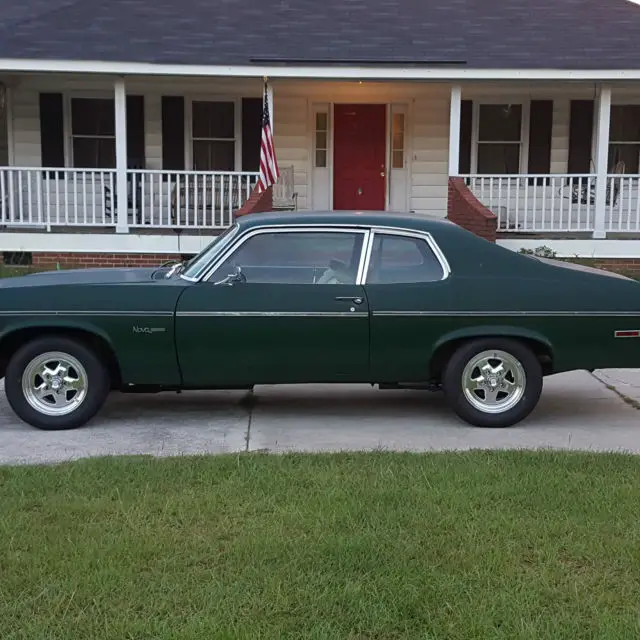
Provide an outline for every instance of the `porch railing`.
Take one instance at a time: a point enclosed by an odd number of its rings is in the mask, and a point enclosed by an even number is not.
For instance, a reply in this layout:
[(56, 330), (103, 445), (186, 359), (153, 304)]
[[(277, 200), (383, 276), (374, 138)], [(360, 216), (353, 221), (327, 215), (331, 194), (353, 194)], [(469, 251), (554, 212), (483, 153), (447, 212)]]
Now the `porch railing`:
[(54, 168), (29, 168), (1, 167), (0, 172), (0, 225), (7, 227), (13, 226), (24, 227), (44, 227), (48, 230), (55, 226), (66, 227), (115, 227), (115, 218), (108, 213), (105, 204), (104, 193), (115, 191), (115, 170), (72, 169)]
[(606, 232), (640, 233), (640, 175), (632, 174), (610, 174), (607, 178), (607, 205), (605, 213), (605, 228)]
[(596, 179), (595, 175), (560, 174), (531, 174), (494, 176), (486, 175), (468, 175), (462, 176), (472, 192), (481, 202), (498, 217), (498, 232), (593, 232), (595, 223), (595, 191)]
[[(116, 170), (86, 169), (0, 167), (0, 227), (32, 227), (50, 230), (57, 227), (89, 227), (116, 228), (118, 209)], [(245, 204), (258, 180), (259, 173), (241, 172), (211, 172), (128, 170), (127, 175), (127, 223), (130, 228), (224, 229), (232, 223), (234, 212)]]

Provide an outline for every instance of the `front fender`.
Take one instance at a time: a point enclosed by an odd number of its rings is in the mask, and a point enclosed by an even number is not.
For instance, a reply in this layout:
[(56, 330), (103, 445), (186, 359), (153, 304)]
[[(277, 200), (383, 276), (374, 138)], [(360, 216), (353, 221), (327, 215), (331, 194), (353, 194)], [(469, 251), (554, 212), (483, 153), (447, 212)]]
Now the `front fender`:
[(0, 330), (0, 345), (13, 334), (23, 331), (36, 331), (40, 329), (44, 332), (48, 330), (53, 330), (76, 331), (93, 334), (103, 340), (110, 349), (115, 353), (114, 346), (108, 334), (102, 329), (94, 324), (71, 319), (53, 316), (41, 318), (35, 318), (23, 320), (13, 320)]

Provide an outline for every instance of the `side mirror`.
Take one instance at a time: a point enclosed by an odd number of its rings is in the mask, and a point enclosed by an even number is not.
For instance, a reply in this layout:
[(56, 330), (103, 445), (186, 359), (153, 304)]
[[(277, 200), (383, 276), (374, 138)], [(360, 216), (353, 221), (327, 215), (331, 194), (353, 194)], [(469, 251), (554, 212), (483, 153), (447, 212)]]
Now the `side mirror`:
[(221, 285), (232, 286), (235, 284), (242, 284), (246, 283), (246, 276), (242, 272), (241, 267), (235, 266), (233, 269), (232, 273), (227, 276), (222, 280), (214, 284)]

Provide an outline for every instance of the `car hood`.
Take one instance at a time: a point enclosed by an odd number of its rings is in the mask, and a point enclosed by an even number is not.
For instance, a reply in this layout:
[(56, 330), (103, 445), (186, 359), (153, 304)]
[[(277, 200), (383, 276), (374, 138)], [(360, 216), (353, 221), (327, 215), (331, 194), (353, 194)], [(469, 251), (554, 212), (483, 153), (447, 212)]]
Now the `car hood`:
[(22, 276), (5, 278), (0, 281), (0, 288), (4, 289), (17, 287), (63, 285), (84, 284), (109, 284), (142, 282), (161, 279), (167, 272), (169, 268), (151, 267), (141, 268), (103, 268), (48, 271), (30, 274)]

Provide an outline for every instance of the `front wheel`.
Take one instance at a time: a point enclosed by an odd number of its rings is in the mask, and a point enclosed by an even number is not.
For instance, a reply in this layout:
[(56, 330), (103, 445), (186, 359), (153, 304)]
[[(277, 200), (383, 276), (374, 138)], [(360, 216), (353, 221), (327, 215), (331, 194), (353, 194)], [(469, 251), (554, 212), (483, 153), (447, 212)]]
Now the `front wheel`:
[(462, 345), (452, 356), (446, 367), (443, 378), (443, 387), (449, 404), (459, 417), (474, 426), (502, 428), (514, 425), (529, 415), (538, 403), (542, 390), (543, 376), (541, 364), (536, 356), (527, 346), (516, 340), (505, 338), (487, 338), (472, 341)]
[(108, 372), (96, 354), (81, 343), (65, 337), (52, 336), (36, 339), (22, 346), (9, 361), (5, 376), (5, 392), (10, 405), (18, 417), (34, 427), (45, 430), (63, 430), (77, 428), (87, 423), (103, 405), (110, 388)]

